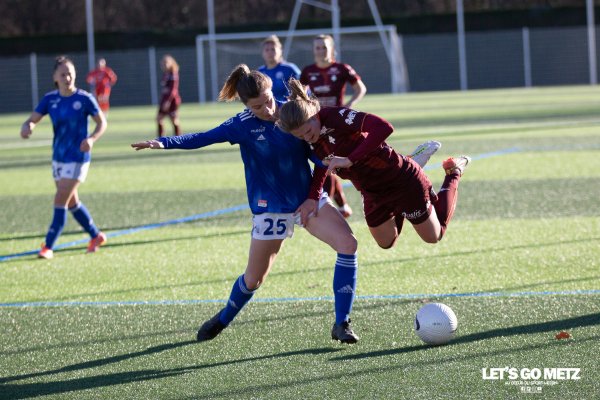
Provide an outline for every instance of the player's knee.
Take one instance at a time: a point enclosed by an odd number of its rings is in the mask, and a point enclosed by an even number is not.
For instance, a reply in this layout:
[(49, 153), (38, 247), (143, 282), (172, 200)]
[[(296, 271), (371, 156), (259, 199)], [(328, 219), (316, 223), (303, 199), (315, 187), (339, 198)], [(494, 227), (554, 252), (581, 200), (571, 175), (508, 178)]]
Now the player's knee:
[(397, 240), (398, 236), (396, 236), (390, 241), (391, 240), (384, 241), (380, 240), (376, 240), (377, 243), (380, 248), (384, 249), (388, 249), (392, 248), (395, 244)]
[(343, 254), (356, 254), (358, 247), (358, 242), (356, 238), (353, 234), (349, 234), (344, 236), (341, 240), (337, 247), (336, 251)]
[(247, 289), (253, 291), (257, 290), (262, 284), (265, 281), (263, 280), (267, 277), (248, 277), (244, 276), (244, 282), (246, 286)]

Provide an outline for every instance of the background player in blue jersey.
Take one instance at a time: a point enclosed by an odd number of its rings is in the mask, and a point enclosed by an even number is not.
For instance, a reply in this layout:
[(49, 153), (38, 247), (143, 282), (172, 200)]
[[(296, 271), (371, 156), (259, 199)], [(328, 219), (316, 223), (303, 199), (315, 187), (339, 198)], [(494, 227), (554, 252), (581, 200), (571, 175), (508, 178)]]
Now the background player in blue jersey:
[[(73, 62), (67, 57), (61, 56), (56, 59), (53, 76), (57, 90), (47, 93), (29, 117), (23, 124), (20, 133), (22, 138), (26, 139), (30, 137), (34, 128), (44, 115), (49, 114), (52, 121), (54, 135), (52, 163), (53, 175), (57, 189), (54, 201), (54, 215), (43, 245), (37, 256), (50, 260), (53, 256), (53, 246), (66, 224), (67, 208), (78, 222), (91, 237), (87, 251), (95, 252), (99, 246), (106, 242), (106, 235), (97, 228), (84, 204), (79, 200), (78, 187), (86, 178), (91, 158), (91, 151), (96, 140), (100, 139), (108, 124), (93, 95), (75, 87), (76, 72)], [(97, 125), (88, 137), (88, 119), (89, 115)]]
[(217, 143), (239, 144), (244, 165), (249, 206), (253, 214), (253, 227), (248, 262), (245, 272), (234, 283), (227, 305), (212, 318), (203, 324), (197, 334), (197, 341), (211, 340), (227, 327), (265, 280), (286, 238), (292, 236), (295, 224), (304, 225), (308, 232), (329, 245), (338, 253), (334, 271), (335, 322), (332, 329), (332, 338), (345, 343), (355, 343), (358, 339), (351, 328), (349, 317), (355, 294), (357, 274), (357, 242), (349, 226), (320, 190), (326, 169), (322, 165), (316, 168), (313, 178), (308, 161), (310, 150), (306, 143), (280, 130), (274, 123), (277, 117), (278, 107), (271, 91), (272, 83), (267, 76), (242, 64), (232, 71), (220, 93), (219, 99), (228, 101), (239, 97), (247, 108), (242, 112), (224, 122), (219, 126), (206, 132), (173, 137), (167, 137), (131, 144), (136, 149), (194, 149)]
[(262, 41), (262, 56), (265, 64), (259, 67), (258, 71), (266, 75), (272, 80), (273, 84), (272, 92), (276, 100), (283, 102), (287, 100), (289, 93), (286, 85), (290, 78), (300, 79), (300, 69), (294, 64), (283, 60), (282, 45), (279, 39), (276, 35), (270, 35)]

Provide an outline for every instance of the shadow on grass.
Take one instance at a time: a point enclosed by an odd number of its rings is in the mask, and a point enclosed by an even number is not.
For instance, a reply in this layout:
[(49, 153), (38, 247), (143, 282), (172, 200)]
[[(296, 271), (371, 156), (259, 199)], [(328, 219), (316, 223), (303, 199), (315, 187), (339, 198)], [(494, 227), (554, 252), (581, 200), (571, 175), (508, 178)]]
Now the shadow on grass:
[(176, 368), (168, 370), (160, 370), (152, 369), (93, 376), (82, 378), (50, 382), (35, 383), (19, 385), (6, 383), (14, 381), (71, 372), (75, 372), (107, 365), (131, 359), (150, 355), (192, 344), (197, 344), (196, 340), (155, 346), (142, 351), (75, 364), (58, 369), (35, 373), (19, 375), (0, 379), (0, 398), (20, 399), (39, 396), (56, 394), (116, 385), (132, 382), (138, 382), (180, 375), (194, 371), (205, 369), (250, 362), (306, 355), (325, 355), (343, 350), (332, 348), (315, 348), (244, 358), (234, 360), (200, 364), (188, 367)]
[[(81, 341), (65, 343), (59, 343), (52, 345), (38, 346), (14, 350), (0, 351), (0, 356), (7, 356), (40, 351), (48, 351), (54, 349), (59, 349), (64, 350), (68, 348), (75, 348), (114, 342), (120, 342), (155, 337), (184, 334), (194, 335), (198, 326), (205, 320), (213, 316), (224, 305), (211, 305), (210, 309), (204, 313), (204, 318), (193, 319), (197, 316), (191, 317), (190, 327), (175, 330), (155, 332), (135, 335), (121, 336), (85, 341)], [(306, 318), (329, 316), (331, 312), (329, 307), (325, 310), (308, 311), (297, 313), (290, 313), (280, 317), (269, 317), (264, 315), (254, 318), (245, 318), (237, 319), (231, 324), (232, 329), (243, 329), (236, 327), (250, 324), (254, 324), (258, 322), (265, 323), (272, 321), (296, 320)], [(361, 303), (353, 307), (355, 311), (360, 310), (381, 309), (381, 303), (363, 304)], [(395, 305), (406, 304), (420, 301), (409, 299), (399, 299), (388, 302)], [(329, 325), (323, 328), (328, 329)]]
[[(595, 313), (561, 320), (502, 328), (460, 336), (447, 345), (454, 345), (501, 337), (526, 334), (552, 332), (580, 327), (600, 325), (600, 313)], [(426, 345), (394, 349), (383, 350), (340, 357), (331, 361), (353, 360), (365, 358), (378, 357), (411, 352), (429, 348), (434, 346)]]

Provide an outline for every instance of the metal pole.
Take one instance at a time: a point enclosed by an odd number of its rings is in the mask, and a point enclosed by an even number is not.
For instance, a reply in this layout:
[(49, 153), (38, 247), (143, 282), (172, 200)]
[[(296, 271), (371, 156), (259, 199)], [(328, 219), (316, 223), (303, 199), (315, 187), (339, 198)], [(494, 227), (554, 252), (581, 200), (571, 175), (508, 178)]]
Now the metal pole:
[(463, 0), (457, 0), (456, 3), (457, 25), (458, 39), (459, 65), (460, 81), (460, 88), (464, 91), (468, 89), (467, 72), (466, 49), (465, 39), (464, 16)]
[(339, 7), (338, 0), (331, 0), (332, 27), (334, 40), (336, 44), (336, 53), (339, 60), (342, 60), (341, 42), (340, 27), (340, 11)]
[(288, 34), (285, 41), (283, 52), (283, 59), (287, 59), (291, 46), (293, 39), (293, 32), (295, 31), (297, 23), (301, 9), (302, 4), (303, 4), (302, 0), (296, 0), (296, 1), (288, 29)]
[(156, 60), (156, 52), (154, 47), (150, 47), (148, 50), (149, 72), (150, 78), (150, 85), (151, 101), (152, 105), (157, 105), (158, 103), (157, 87), (156, 86), (157, 79)]
[(532, 85), (531, 55), (530, 50), (530, 38), (529, 31), (528, 27), (523, 27), (522, 30), (523, 55), (524, 73), (524, 81), (525, 87), (531, 87)]
[(204, 62), (204, 41), (200, 37), (196, 37), (196, 56), (197, 60), (198, 82), (198, 95), (200, 103), (206, 103), (206, 95), (204, 87), (206, 81), (205, 77)]
[(217, 69), (218, 67), (216, 45), (215, 33), (216, 31), (215, 27), (214, 10), (214, 0), (207, 0), (207, 13), (208, 23), (209, 45), (209, 50), (211, 70), (211, 85), (212, 101), (216, 100), (218, 96), (218, 88), (217, 84), (218, 78), (218, 73)]
[(94, 35), (93, 12), (93, 0), (86, 0), (86, 24), (87, 36), (88, 58), (88, 71), (92, 71), (95, 67), (95, 50)]
[(39, 101), (38, 94), (38, 80), (37, 61), (37, 57), (36, 53), (30, 53), (30, 69), (31, 85), (32, 107), (34, 110)]
[(595, 31), (594, 14), (594, 4), (593, 0), (586, 0), (587, 20), (588, 47), (589, 69), (590, 85), (597, 85), (597, 74), (596, 51)]

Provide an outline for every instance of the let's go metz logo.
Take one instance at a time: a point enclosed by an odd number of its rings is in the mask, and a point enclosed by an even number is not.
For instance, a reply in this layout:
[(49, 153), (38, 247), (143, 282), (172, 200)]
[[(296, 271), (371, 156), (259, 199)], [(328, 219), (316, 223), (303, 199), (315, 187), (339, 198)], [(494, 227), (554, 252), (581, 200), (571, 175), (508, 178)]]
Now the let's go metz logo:
[(541, 380), (577, 380), (581, 379), (580, 374), (580, 368), (520, 368), (522, 369), (507, 367), (502, 368), (482, 368), (482, 379), (487, 380)]
[(519, 388), (521, 393), (542, 393), (543, 387), (557, 385), (561, 381), (576, 381), (581, 379), (580, 374), (580, 368), (523, 368), (506, 367), (502, 368), (482, 368), (482, 379), (489, 381), (505, 381), (504, 385), (511, 385)]

